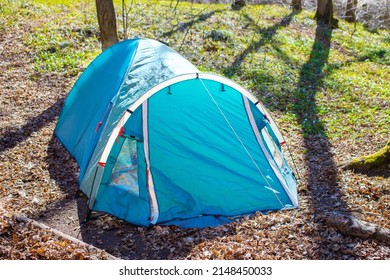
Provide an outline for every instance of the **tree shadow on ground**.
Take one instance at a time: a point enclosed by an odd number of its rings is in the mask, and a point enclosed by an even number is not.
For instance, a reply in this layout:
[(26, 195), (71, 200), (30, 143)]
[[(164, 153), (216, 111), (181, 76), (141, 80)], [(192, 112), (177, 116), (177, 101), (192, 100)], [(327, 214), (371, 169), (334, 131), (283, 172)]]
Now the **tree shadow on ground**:
[(194, 25), (198, 23), (203, 22), (207, 20), (213, 16), (215, 14), (225, 11), (225, 9), (221, 9), (223, 10), (214, 10), (210, 12), (206, 13), (203, 13), (203, 11), (200, 13), (196, 15), (189, 21), (182, 23), (181, 23), (171, 30), (172, 31), (165, 32), (159, 37), (161, 38), (166, 37), (170, 37), (174, 34), (178, 32), (182, 32), (190, 28)]
[(357, 173), (370, 177), (377, 177), (390, 178), (390, 168), (386, 166), (382, 167), (374, 168), (371, 169), (365, 170), (351, 170), (355, 173)]
[[(308, 189), (303, 188), (301, 191), (307, 192), (310, 199), (314, 220), (318, 225), (319, 228), (326, 225), (322, 218), (322, 214), (334, 211), (347, 212), (347, 206), (340, 191), (339, 186), (338, 170), (332, 154), (332, 148), (327, 136), (327, 131), (319, 115), (316, 97), (322, 88), (324, 79), (327, 75), (326, 68), (331, 47), (332, 29), (318, 21), (316, 29), (314, 41), (308, 60), (301, 67), (297, 84), (285, 97), (285, 103), (289, 103), (282, 109), (290, 109), (297, 118), (297, 122), (301, 128), (303, 138), (304, 160), (304, 166), (306, 170), (305, 179), (305, 183)], [(281, 27), (285, 27), (289, 25), (293, 18), (294, 12), (285, 17), (276, 24), (267, 28), (263, 28), (257, 27), (258, 32), (262, 35), (261, 39), (253, 43), (238, 56), (229, 67), (225, 68), (224, 74), (230, 77), (238, 73), (245, 58), (251, 53), (259, 50), (262, 46), (272, 43), (273, 38)], [(314, 258), (325, 259), (330, 257), (329, 250), (330, 242), (325, 232), (318, 232), (318, 236), (317, 241), (318, 249)], [(285, 60), (287, 58), (281, 50), (276, 49), (278, 54)], [(278, 47), (272, 44), (273, 48)]]
[(16, 130), (11, 130), (0, 136), (0, 153), (13, 148), (19, 144), (27, 140), (32, 134), (32, 133), (37, 131), (44, 127), (50, 123), (55, 120), (58, 115), (58, 113), (64, 102), (64, 98), (61, 98), (55, 102), (55, 103), (38, 115), (27, 121), (23, 126)]
[(283, 18), (276, 24), (266, 28), (261, 28), (257, 26), (253, 19), (246, 14), (244, 16), (251, 24), (255, 24), (255, 31), (261, 35), (261, 39), (255, 42), (251, 42), (249, 46), (239, 55), (236, 58), (231, 64), (230, 66), (224, 69), (223, 74), (228, 77), (232, 77), (236, 73), (238, 72), (245, 58), (251, 53), (256, 52), (260, 48), (270, 42), (280, 28), (288, 26), (291, 22), (294, 17), (298, 12), (292, 12)]
[[(308, 61), (303, 65), (300, 71), (298, 83), (293, 95), (292, 103), (292, 109), (302, 130), (304, 147), (306, 151), (304, 155), (304, 159), (307, 170), (307, 183), (308, 187), (314, 214), (318, 223), (322, 223), (320, 216), (327, 212), (334, 211), (347, 212), (347, 206), (344, 201), (338, 185), (339, 180), (338, 175), (338, 170), (332, 155), (331, 144), (327, 138), (327, 131), (319, 116), (316, 99), (316, 95), (321, 89), (325, 75), (324, 68), (327, 64), (331, 47), (332, 29), (329, 27), (318, 22), (315, 34), (315, 38)], [(319, 232), (321, 239), (318, 243), (319, 247), (319, 258), (323, 259), (327, 258), (327, 254), (329, 243)]]
[[(58, 229), (69, 234), (69, 228), (72, 227), (72, 231), (77, 226), (77, 222), (72, 225), (68, 224), (74, 219), (74, 213), (67, 211), (67, 217), (63, 216), (65, 210), (70, 208), (75, 202), (75, 198), (79, 205), (78, 210), (73, 211), (81, 216), (85, 215), (85, 207), (82, 206), (81, 199), (77, 195), (77, 175), (75, 171), (76, 166), (73, 160), (59, 142), (53, 135), (49, 143), (45, 160), (47, 164), (50, 177), (55, 180), (60, 187), (64, 194), (63, 198), (56, 200), (45, 206), (47, 208), (43, 211), (37, 211), (31, 214), (31, 217), (45, 223), (61, 225)], [(43, 128), (55, 121), (59, 114), (64, 103), (65, 98), (63, 97), (54, 102), (51, 106), (29, 120), (18, 129), (11, 129), (0, 136), (0, 154), (8, 150), (13, 148), (29, 139), (33, 134), (38, 132)], [(71, 233), (69, 235), (75, 235)]]

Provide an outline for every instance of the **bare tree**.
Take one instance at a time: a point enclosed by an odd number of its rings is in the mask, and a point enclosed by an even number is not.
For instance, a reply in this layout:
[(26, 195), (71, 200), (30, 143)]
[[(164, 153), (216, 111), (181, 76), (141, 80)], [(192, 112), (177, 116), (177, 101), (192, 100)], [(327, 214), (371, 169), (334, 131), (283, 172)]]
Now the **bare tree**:
[(356, 22), (356, 11), (358, 0), (347, 0), (346, 11), (345, 16), (345, 20), (349, 22)]
[(232, 4), (232, 6), (231, 4), (233, 10), (239, 10), (245, 6), (246, 5), (246, 1), (244, 0), (234, 0)]
[(302, 9), (302, 0), (292, 0), (291, 4), (293, 11), (301, 11)]
[(128, 4), (126, 0), (122, 0), (122, 15), (123, 33), (123, 38), (124, 40), (128, 39), (128, 32), (130, 23), (132, 23), (136, 16), (137, 15), (132, 15), (134, 16), (130, 19), (129, 20), (129, 16), (133, 6), (133, 0), (132, 0)]
[(321, 21), (328, 25), (329, 25), (333, 28), (337, 28), (338, 26), (338, 20), (334, 17), (334, 13), (333, 0), (317, 0), (317, 10), (315, 16), (317, 20), (317, 21)]
[(99, 25), (100, 33), (101, 47), (103, 51), (110, 46), (118, 42), (117, 28), (115, 11), (114, 6), (112, 0), (96, 0), (96, 4), (98, 21)]

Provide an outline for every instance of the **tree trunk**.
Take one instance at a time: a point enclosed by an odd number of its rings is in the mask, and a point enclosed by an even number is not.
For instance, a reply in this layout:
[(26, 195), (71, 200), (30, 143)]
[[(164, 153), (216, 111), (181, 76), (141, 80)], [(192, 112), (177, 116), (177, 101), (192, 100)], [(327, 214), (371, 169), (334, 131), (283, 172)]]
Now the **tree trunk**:
[(360, 171), (364, 171), (388, 165), (390, 165), (390, 139), (385, 146), (381, 149), (373, 154), (364, 156), (354, 159), (347, 163), (342, 164), (340, 168), (345, 169)]
[(116, 19), (114, 6), (112, 0), (96, 0), (96, 4), (98, 21), (99, 25), (100, 33), (101, 47), (103, 51), (107, 48), (114, 44), (118, 42)]
[(356, 9), (358, 0), (347, 0), (347, 3), (345, 16), (345, 20), (349, 22), (356, 22)]
[(246, 5), (246, 1), (244, 0), (234, 0), (232, 4), (232, 9), (235, 10), (239, 10), (245, 6)]
[(331, 0), (317, 0), (317, 10), (315, 16), (315, 20), (316, 18), (318, 22), (319, 21), (331, 26), (333, 28), (337, 28), (338, 26), (338, 21), (335, 17), (334, 19), (334, 14), (333, 1)]
[(291, 3), (293, 11), (301, 11), (302, 9), (302, 0), (292, 0), (292, 3)]

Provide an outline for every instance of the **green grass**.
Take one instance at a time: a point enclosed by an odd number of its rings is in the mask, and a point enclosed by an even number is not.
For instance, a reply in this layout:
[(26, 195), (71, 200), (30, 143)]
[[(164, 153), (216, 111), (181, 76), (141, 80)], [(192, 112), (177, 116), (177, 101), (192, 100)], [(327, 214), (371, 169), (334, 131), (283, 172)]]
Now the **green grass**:
[[(3, 16), (0, 25), (3, 24), (4, 28), (14, 28), (17, 23), (16, 32), (23, 32), (23, 44), (30, 49), (34, 59), (34, 70), (39, 73), (46, 72), (56, 73), (71, 76), (76, 75), (85, 68), (92, 59), (99, 53), (98, 32), (98, 28), (95, 22), (95, 16), (92, 12), (94, 7), (89, 1), (81, 1), (73, 3), (77, 1), (1, 1), (0, 10)], [(29, 30), (23, 30), (26, 26), (27, 21), (30, 23)]]
[[(359, 24), (355, 26), (340, 20), (340, 28), (332, 31), (317, 27), (313, 14), (305, 11), (295, 14), (285, 7), (269, 5), (247, 6), (239, 11), (232, 11), (227, 4), (212, 5), (181, 2), (174, 11), (176, 1), (139, 1), (131, 1), (129, 36), (155, 38), (168, 44), (187, 58), (202, 71), (218, 73), (237, 81), (262, 100), (276, 116), (281, 126), (288, 131), (298, 127), (304, 135), (322, 134), (335, 141), (350, 138), (357, 139), (369, 134), (389, 135), (390, 124), (390, 32), (383, 30), (372, 33)], [(10, 1), (0, 0), (0, 30), (6, 28), (22, 28), (28, 20), (31, 29), (23, 37), (23, 43), (30, 51), (34, 58), (34, 69), (37, 73), (48, 72), (60, 75), (77, 76), (99, 52), (98, 31), (94, 2), (85, 0), (76, 1), (64, 0), (48, 1), (38, 0)], [(117, 13), (119, 36), (123, 37), (120, 1), (115, 1)]]

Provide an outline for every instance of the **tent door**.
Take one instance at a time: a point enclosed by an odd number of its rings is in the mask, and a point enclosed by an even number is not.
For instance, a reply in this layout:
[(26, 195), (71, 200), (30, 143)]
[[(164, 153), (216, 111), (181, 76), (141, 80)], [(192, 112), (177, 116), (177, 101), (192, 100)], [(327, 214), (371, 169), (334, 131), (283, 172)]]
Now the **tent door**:
[(128, 192), (135, 196), (139, 197), (138, 172), (138, 161), (137, 144), (137, 140), (129, 138), (124, 138), (124, 140), (120, 152), (112, 170), (110, 178), (110, 186), (114, 186), (123, 188)]

